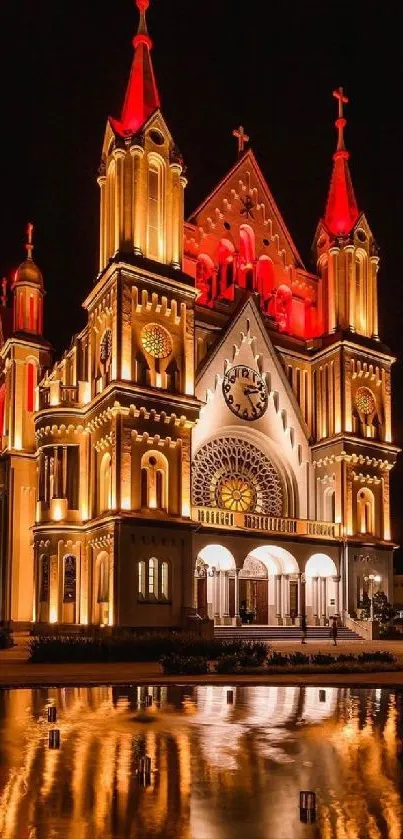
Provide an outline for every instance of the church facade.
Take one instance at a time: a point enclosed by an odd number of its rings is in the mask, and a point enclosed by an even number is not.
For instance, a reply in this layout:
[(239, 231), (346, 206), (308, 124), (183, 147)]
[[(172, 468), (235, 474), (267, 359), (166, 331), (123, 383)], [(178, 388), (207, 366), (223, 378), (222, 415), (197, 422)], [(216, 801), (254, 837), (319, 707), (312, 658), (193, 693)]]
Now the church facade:
[(306, 269), (241, 127), (236, 133), (239, 147), (238, 161), (186, 223), (184, 219), (185, 168), (161, 110), (146, 21), (147, 0), (137, 0), (140, 16), (131, 72), (121, 117), (107, 122), (98, 181), (100, 189), (100, 260), (98, 277), (83, 303), (88, 323), (56, 364), (43, 334), (43, 277), (33, 258), (32, 227), (28, 234), (27, 257), (13, 278), (11, 307), (4, 283), (1, 313), (0, 618), (18, 627), (37, 624), (188, 627), (201, 618), (228, 625), (247, 620), (274, 625), (298, 624), (305, 613), (309, 624), (325, 624), (332, 615), (354, 615), (364, 594), (373, 584), (393, 597), (393, 544), (390, 529), (389, 474), (398, 452), (391, 439), (391, 369), (394, 359), (378, 336), (377, 296), (378, 250), (368, 221), (356, 202), (344, 140), (346, 96), (338, 89), (337, 142), (327, 204), (313, 243), (315, 271)]

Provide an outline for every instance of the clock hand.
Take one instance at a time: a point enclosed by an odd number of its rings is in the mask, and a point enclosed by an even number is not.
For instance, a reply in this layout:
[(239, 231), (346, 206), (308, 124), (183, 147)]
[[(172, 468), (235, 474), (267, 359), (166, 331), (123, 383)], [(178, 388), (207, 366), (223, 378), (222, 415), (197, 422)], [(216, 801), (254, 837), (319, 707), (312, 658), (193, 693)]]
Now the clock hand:
[(260, 389), (254, 386), (250, 386), (252, 387), (245, 388), (244, 391), (244, 395), (249, 396), (249, 394), (254, 393), (258, 393)]

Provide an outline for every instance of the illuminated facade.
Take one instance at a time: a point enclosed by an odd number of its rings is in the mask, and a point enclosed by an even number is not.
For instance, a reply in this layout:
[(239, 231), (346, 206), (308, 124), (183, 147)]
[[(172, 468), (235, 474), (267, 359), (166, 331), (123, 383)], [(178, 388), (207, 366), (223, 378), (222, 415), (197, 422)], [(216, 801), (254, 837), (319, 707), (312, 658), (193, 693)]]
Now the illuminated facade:
[(323, 625), (332, 614), (354, 614), (370, 573), (381, 576), (381, 588), (392, 597), (392, 546), (390, 529), (389, 474), (398, 452), (391, 439), (391, 356), (378, 337), (377, 298), (378, 255), (372, 232), (355, 199), (344, 141), (343, 91), (336, 91), (338, 140), (326, 210), (314, 240), (315, 273), (304, 266), (251, 150), (246, 150), (244, 129), (235, 132), (240, 150), (236, 164), (185, 224), (184, 219), (184, 163), (163, 117), (151, 59), (151, 43), (146, 24), (147, 0), (137, 0), (140, 16), (131, 75), (120, 120), (108, 119), (98, 180), (100, 191), (100, 260), (98, 276), (84, 303), (88, 323), (54, 367), (42, 330), (43, 279), (32, 257), (32, 229), (29, 233), (27, 260), (19, 267), (12, 285), (12, 312), (7, 306), (7, 288), (3, 288), (1, 371), (1, 617), (22, 626), (30, 622), (138, 626), (183, 626), (205, 617), (219, 624), (238, 624), (244, 611), (261, 624), (298, 624), (305, 610), (310, 623)]

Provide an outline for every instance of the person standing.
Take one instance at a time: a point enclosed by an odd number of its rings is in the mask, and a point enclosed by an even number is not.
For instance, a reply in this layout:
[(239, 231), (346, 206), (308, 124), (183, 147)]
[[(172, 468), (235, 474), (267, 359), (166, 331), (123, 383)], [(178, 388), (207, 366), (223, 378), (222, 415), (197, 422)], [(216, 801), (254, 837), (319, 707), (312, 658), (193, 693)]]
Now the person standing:
[(338, 630), (338, 626), (337, 617), (333, 615), (331, 633), (333, 638), (333, 642), (336, 647), (337, 644)]
[(306, 644), (307, 630), (307, 626), (306, 617), (304, 613), (301, 618), (301, 644)]

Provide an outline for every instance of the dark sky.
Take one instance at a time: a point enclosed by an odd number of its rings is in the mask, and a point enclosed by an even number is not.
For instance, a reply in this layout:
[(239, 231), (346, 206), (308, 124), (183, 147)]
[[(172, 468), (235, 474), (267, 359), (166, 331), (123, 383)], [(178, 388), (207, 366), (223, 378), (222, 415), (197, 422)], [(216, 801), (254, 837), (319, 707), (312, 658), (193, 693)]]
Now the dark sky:
[[(242, 122), (251, 138), (251, 143), (297, 245), (310, 268), (310, 247), (317, 222), (324, 208), (335, 141), (335, 101), (330, 94), (342, 83), (350, 99), (346, 140), (352, 155), (351, 166), (359, 207), (365, 211), (380, 247), (382, 261), (379, 281), (381, 338), (403, 359), (403, 318), (401, 208), (403, 169), (401, 16), (392, 0), (380, 2), (293, 0), (152, 0), (147, 20), (154, 43), (153, 58), (165, 116), (188, 167), (187, 209), (190, 213), (234, 162), (236, 150), (231, 130)], [(43, 270), (47, 293), (45, 314), (46, 334), (60, 353), (84, 323), (81, 303), (96, 277), (98, 261), (98, 188), (96, 181), (106, 117), (120, 112), (132, 56), (131, 40), (138, 22), (133, 0), (97, 3), (92, 0), (2, 0), (0, 11), (0, 97), (2, 112), (0, 139), (1, 180), (0, 274), (8, 274), (24, 256), (23, 244), (26, 221), (36, 223), (36, 258)], [(402, 442), (403, 400), (403, 367), (398, 364), (394, 376), (394, 407), (395, 437)], [(403, 538), (399, 521), (403, 491), (403, 459), (393, 478), (395, 538)]]

